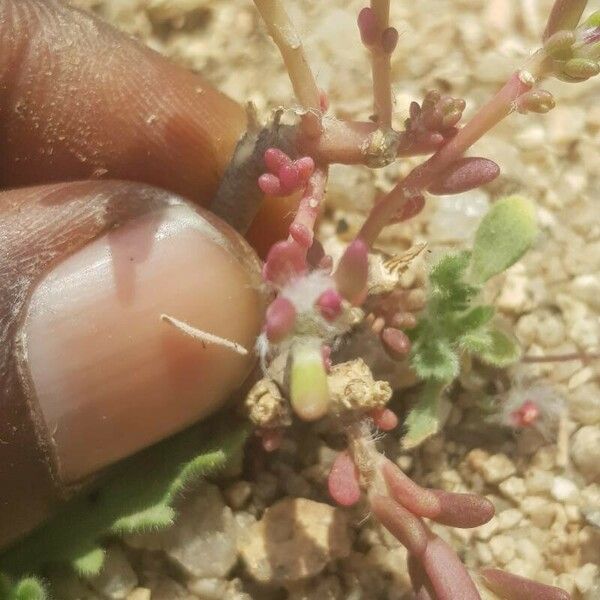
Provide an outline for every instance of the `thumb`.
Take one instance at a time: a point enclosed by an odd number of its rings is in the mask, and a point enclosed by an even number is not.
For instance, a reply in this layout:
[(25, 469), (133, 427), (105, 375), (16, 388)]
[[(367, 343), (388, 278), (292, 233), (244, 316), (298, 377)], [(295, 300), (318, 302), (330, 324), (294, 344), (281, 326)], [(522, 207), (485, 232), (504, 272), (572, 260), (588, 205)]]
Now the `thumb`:
[(164, 313), (251, 349), (260, 327), (262, 308), (258, 261), (246, 242), (223, 223), (168, 192), (133, 183), (109, 182), (77, 182), (0, 193), (0, 410), (0, 502), (4, 518), (0, 520), (0, 546), (39, 523), (61, 497), (68, 496), (74, 483), (103, 467), (181, 429), (214, 411), (243, 381), (252, 367), (253, 359), (212, 343), (200, 344), (159, 319)]

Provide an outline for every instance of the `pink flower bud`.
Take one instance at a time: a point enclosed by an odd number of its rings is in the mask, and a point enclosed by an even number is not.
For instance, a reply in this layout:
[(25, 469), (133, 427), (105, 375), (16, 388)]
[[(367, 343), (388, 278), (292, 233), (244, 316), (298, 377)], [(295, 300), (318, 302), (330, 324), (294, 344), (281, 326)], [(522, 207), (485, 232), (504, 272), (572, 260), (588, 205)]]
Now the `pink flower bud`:
[(359, 304), (363, 301), (366, 294), (366, 288), (368, 273), (368, 246), (364, 241), (359, 238), (351, 243), (346, 249), (339, 263), (336, 271), (334, 275), (338, 291), (345, 299), (354, 304)]
[(458, 160), (454, 163), (443, 173), (438, 178), (428, 189), (430, 193), (438, 195), (456, 194), (467, 191), (488, 183), (495, 179), (500, 174), (500, 169), (496, 163), (488, 159), (477, 157), (466, 157)]
[(341, 312), (342, 306), (342, 297), (335, 289), (329, 289), (321, 294), (316, 303), (322, 315), (326, 320), (331, 321), (335, 320)]
[(291, 301), (286, 298), (279, 296), (271, 303), (267, 309), (265, 317), (265, 332), (268, 340), (273, 343), (277, 343), (283, 340), (293, 329), (295, 325), (296, 315), (296, 310)]

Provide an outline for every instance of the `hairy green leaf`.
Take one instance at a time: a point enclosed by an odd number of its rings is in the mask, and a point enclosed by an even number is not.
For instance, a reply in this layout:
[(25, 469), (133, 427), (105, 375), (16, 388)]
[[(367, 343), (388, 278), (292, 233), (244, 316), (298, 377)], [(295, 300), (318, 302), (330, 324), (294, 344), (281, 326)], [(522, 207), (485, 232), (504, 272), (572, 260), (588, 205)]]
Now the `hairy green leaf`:
[(520, 358), (521, 352), (520, 347), (516, 341), (503, 332), (492, 328), (488, 333), (490, 339), (490, 343), (488, 347), (481, 350), (476, 353), (481, 360), (493, 366), (501, 368), (508, 366), (516, 361)]
[(407, 429), (406, 433), (403, 437), (402, 442), (403, 447), (407, 449), (413, 448), (419, 445), (429, 437), (437, 433), (440, 427), (440, 403), (441, 393), (448, 382), (430, 380), (424, 384), (423, 389), (416, 404), (410, 411), (404, 424)]
[(468, 310), (457, 318), (456, 323), (457, 330), (462, 334), (462, 333), (474, 331), (479, 329), (491, 321), (495, 313), (494, 307), (489, 305), (479, 305)]
[(72, 566), (76, 573), (82, 576), (89, 576), (97, 574), (101, 569), (104, 563), (105, 555), (105, 549), (94, 543), (87, 552), (84, 550), (79, 552), (78, 556), (74, 557), (71, 562)]
[(420, 379), (427, 380), (431, 379), (440, 380), (450, 380), (456, 377), (459, 371), (459, 362), (457, 354), (452, 347), (449, 341), (439, 336), (431, 335), (420, 338), (413, 346), (411, 361), (412, 366)]
[(537, 227), (534, 206), (530, 201), (517, 195), (504, 198), (496, 202), (484, 217), (476, 233), (471, 259), (470, 278), (472, 282), (480, 284), (505, 270), (520, 259), (536, 238), (538, 232)]
[(0, 573), (0, 600), (47, 600), (48, 597), (44, 586), (39, 580), (33, 577), (25, 577), (14, 584), (12, 584), (7, 576)]
[(47, 562), (63, 562), (72, 564), (79, 572), (97, 573), (102, 565), (100, 552), (102, 538), (108, 535), (151, 530), (170, 525), (175, 517), (173, 502), (186, 486), (193, 481), (222, 469), (241, 452), (248, 430), (247, 425), (221, 415), (192, 428), (142, 452), (118, 465), (106, 475), (93, 491), (69, 503), (50, 521), (0, 556), (0, 569), (14, 575), (35, 571)]

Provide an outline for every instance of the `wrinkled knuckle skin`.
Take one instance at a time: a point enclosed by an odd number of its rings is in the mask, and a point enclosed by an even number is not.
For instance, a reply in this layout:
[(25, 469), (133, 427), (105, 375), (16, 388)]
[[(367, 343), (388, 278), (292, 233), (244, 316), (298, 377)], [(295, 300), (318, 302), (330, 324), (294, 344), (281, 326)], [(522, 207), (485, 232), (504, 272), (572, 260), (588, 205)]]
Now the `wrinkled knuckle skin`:
[(40, 522), (74, 491), (62, 484), (58, 477), (58, 463), (51, 432), (44, 425), (29, 378), (26, 359), (20, 339), (20, 330), (29, 298), (37, 282), (54, 264), (112, 228), (151, 211), (158, 210), (185, 202), (167, 192), (139, 184), (119, 182), (77, 182), (0, 193), (0, 549)]

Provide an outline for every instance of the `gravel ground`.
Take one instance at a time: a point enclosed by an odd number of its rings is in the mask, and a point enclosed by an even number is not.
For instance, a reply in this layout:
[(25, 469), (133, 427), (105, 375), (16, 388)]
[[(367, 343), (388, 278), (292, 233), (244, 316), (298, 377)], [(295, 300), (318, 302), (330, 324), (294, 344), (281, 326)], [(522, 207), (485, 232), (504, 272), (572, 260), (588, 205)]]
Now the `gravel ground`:
[[(326, 430), (295, 428), (277, 454), (256, 457), (243, 473), (216, 484), (205, 484), (185, 501), (178, 525), (167, 533), (132, 537), (110, 548), (107, 566), (100, 576), (86, 583), (57, 572), (58, 598), (150, 600), (400, 599), (409, 597), (404, 548), (367, 518), (363, 506), (346, 512), (328, 505), (325, 478), (340, 441)], [(389, 434), (382, 442), (388, 455), (421, 484), (456, 491), (472, 490), (489, 496), (498, 511), (490, 523), (470, 531), (433, 527), (454, 546), (469, 567), (492, 565), (568, 589), (575, 599), (600, 599), (600, 360), (550, 363), (522, 364), (503, 374), (466, 371), (457, 389), (447, 429), (413, 453), (401, 452), (398, 434)], [(446, 198), (433, 198), (419, 219), (386, 229), (381, 244), (396, 250), (427, 239), (433, 254), (468, 243), (478, 221), (493, 199), (511, 192), (527, 193), (536, 203), (543, 234), (533, 251), (486, 290), (506, 320), (512, 323), (527, 355), (555, 355), (600, 348), (600, 104), (600, 79), (575, 86), (549, 82), (558, 107), (546, 116), (514, 115), (477, 145), (476, 153), (497, 160), (504, 173), (488, 188)], [(551, 0), (394, 0), (391, 20), (401, 32), (393, 63), (397, 126), (406, 118), (409, 103), (434, 86), (467, 100), (467, 117), (535, 47)], [(259, 23), (250, 0), (73, 0), (75, 4), (88, 8), (177, 61), (199, 71), (238, 101), (254, 100), (261, 113), (279, 105), (293, 106), (288, 82), (276, 52)], [(370, 110), (369, 66), (355, 27), (355, 16), (363, 3), (353, 0), (299, 1), (287, 3), (305, 41), (308, 55), (339, 117), (366, 118)], [(405, 161), (381, 171), (333, 167), (328, 196), (330, 211), (320, 233), (330, 248), (339, 244), (336, 231), (351, 235), (378, 191), (386, 190), (412, 163)], [(471, 423), (469, 408), (480, 394), (492, 390), (509, 400), (532, 398), (548, 409), (547, 429), (515, 436), (498, 427)], [(402, 411), (402, 397), (394, 407)]]

